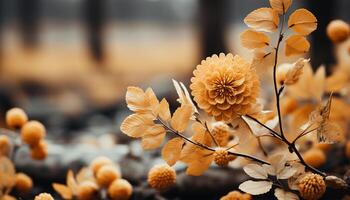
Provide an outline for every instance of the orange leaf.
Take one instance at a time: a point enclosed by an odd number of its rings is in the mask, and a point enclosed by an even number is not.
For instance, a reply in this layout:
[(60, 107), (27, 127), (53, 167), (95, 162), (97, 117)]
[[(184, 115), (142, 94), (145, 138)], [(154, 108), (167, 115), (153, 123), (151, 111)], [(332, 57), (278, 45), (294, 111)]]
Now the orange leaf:
[(147, 150), (157, 148), (160, 146), (164, 139), (165, 135), (165, 130), (163, 126), (161, 125), (155, 125), (150, 127), (149, 127), (144, 134), (143, 138), (142, 139), (142, 145), (143, 149)]
[(315, 16), (309, 11), (305, 9), (298, 9), (291, 14), (289, 18), (288, 23), (289, 28), (293, 29), (296, 33), (303, 35), (307, 35), (316, 30), (317, 26), (317, 20)]
[(185, 105), (183, 105), (175, 111), (171, 120), (171, 127), (177, 131), (182, 132), (187, 128), (189, 122), (192, 115), (192, 106), (191, 106), (187, 104)]
[(258, 9), (253, 11), (249, 14), (248, 14), (244, 20), (248, 27), (252, 28), (259, 31), (272, 32), (276, 31), (278, 27), (279, 23), (279, 17), (277, 12), (271, 8), (260, 8)]
[(301, 54), (303, 54), (309, 51), (310, 45), (308, 41), (307, 41), (305, 37), (298, 35), (293, 35), (286, 39), (285, 44), (285, 52), (286, 56), (296, 55)]
[(133, 137), (138, 138), (143, 136), (149, 127), (153, 126), (154, 124), (152, 119), (149, 115), (141, 114), (133, 114), (129, 116), (122, 122), (122, 123), (120, 128), (123, 133), (131, 137)]
[(165, 98), (163, 98), (159, 105), (158, 110), (158, 114), (161, 119), (165, 121), (169, 121), (171, 117), (171, 115), (168, 102), (167, 101)]
[(62, 184), (53, 183), (53, 185), (52, 185), (55, 191), (60, 194), (61, 197), (66, 200), (70, 200), (73, 199), (73, 195), (72, 192), (69, 187), (66, 186)]
[(165, 145), (164, 146), (161, 153), (163, 159), (171, 166), (173, 165), (180, 159), (181, 153), (182, 148), (184, 144), (184, 140), (181, 138), (179, 136), (168, 141), (169, 142)]
[(269, 37), (263, 33), (251, 30), (247, 30), (242, 33), (241, 33), (240, 37), (243, 48), (244, 47), (251, 49), (260, 48), (265, 47), (269, 45)]
[(270, 4), (272, 8), (278, 12), (280, 14), (286, 13), (289, 8), (291, 5), (292, 4), (292, 0), (270, 0)]

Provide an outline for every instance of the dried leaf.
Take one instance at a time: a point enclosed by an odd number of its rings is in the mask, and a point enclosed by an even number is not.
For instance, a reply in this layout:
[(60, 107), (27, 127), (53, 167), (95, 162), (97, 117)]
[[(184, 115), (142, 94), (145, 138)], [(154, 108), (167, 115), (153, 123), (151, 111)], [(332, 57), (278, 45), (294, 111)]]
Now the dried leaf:
[(185, 105), (186, 104), (191, 105), (194, 113), (198, 113), (198, 111), (191, 98), (190, 94), (185, 86), (181, 81), (180, 83), (174, 79), (172, 80), (177, 93), (179, 97), (177, 100), (181, 105)]
[(141, 144), (143, 149), (146, 150), (154, 149), (159, 147), (162, 143), (164, 139), (166, 131), (163, 126), (159, 125), (155, 125), (153, 126), (148, 128), (148, 129), (145, 134), (142, 138), (142, 142)]
[(248, 27), (252, 28), (258, 31), (273, 32), (278, 28), (279, 22), (279, 17), (277, 12), (271, 8), (260, 8), (256, 10), (255, 10), (248, 14), (244, 20), (244, 21)]
[(66, 181), (66, 183), (68, 187), (73, 193), (74, 195), (78, 190), (78, 183), (76, 181), (72, 170), (69, 170), (67, 174)]
[(163, 98), (159, 105), (158, 110), (158, 114), (160, 118), (164, 121), (169, 121), (171, 117), (171, 115), (168, 102), (167, 101), (165, 98)]
[(122, 123), (120, 128), (123, 133), (131, 137), (138, 138), (143, 136), (150, 127), (154, 125), (154, 124), (153, 120), (148, 116), (150, 115), (140, 114), (131, 114), (133, 115), (129, 115)]
[(285, 44), (285, 52), (286, 56), (296, 55), (303, 54), (309, 51), (310, 45), (306, 38), (302, 36), (298, 35), (293, 35), (286, 39)]
[(60, 194), (61, 197), (66, 200), (70, 200), (73, 199), (73, 195), (72, 192), (69, 187), (66, 186), (62, 184), (53, 183), (53, 185), (52, 185), (55, 191)]
[(297, 169), (292, 167), (284, 167), (277, 175), (277, 179), (287, 179), (293, 176), (297, 171)]
[(6, 187), (7, 188), (12, 188), (15, 184), (15, 175), (16, 173), (15, 168), (11, 160), (4, 156), (1, 156), (0, 159), (0, 188)]
[(244, 170), (246, 174), (253, 178), (260, 179), (265, 179), (269, 176), (268, 175), (265, 169), (259, 165), (257, 164), (249, 164), (245, 166), (244, 166), (243, 170)]
[(84, 167), (79, 170), (79, 171), (76, 175), (76, 180), (78, 184), (83, 182), (86, 181), (93, 181), (94, 179), (93, 173), (92, 173), (91, 169), (87, 167)]
[(341, 128), (336, 124), (327, 120), (328, 121), (326, 121), (322, 123), (321, 124), (317, 130), (317, 137), (319, 142), (333, 144), (331, 143), (335, 143), (341, 141), (343, 137)]
[(289, 8), (291, 5), (292, 4), (292, 0), (270, 0), (270, 4), (272, 8), (278, 12), (280, 14), (286, 13)]
[(198, 158), (189, 163), (188, 164), (187, 171), (186, 169), (186, 174), (194, 176), (199, 176), (203, 174), (209, 167), (214, 158), (213, 153), (210, 152)]
[(171, 166), (173, 165), (180, 159), (181, 153), (182, 148), (184, 144), (184, 140), (181, 138), (179, 136), (168, 141), (168, 143), (164, 145), (164, 146), (161, 153), (163, 159)]
[(301, 58), (287, 71), (286, 76), (286, 78), (284, 83), (287, 85), (291, 85), (296, 83), (299, 79), (303, 72), (303, 69), (306, 63), (310, 61), (309, 60)]
[(245, 47), (249, 49), (261, 48), (264, 47), (269, 46), (269, 37), (263, 33), (251, 30), (247, 30), (240, 34), (240, 39), (243, 47)]
[(327, 176), (326, 178), (325, 176), (325, 181), (327, 186), (335, 189), (344, 189), (348, 187), (348, 184), (342, 179), (338, 177), (334, 176)]
[[(159, 101), (156, 96), (153, 90), (151, 89), (153, 88), (147, 88), (147, 91), (146, 89), (145, 93), (149, 102), (149, 104), (151, 108), (151, 109), (153, 112), (156, 111), (159, 104)], [(154, 114), (156, 114), (155, 112)]]
[(142, 89), (138, 87), (128, 87), (127, 89), (126, 96), (126, 100), (128, 108), (132, 111), (137, 112), (144, 112), (148, 110), (149, 102), (148, 98)]
[(284, 189), (277, 188), (275, 190), (274, 196), (275, 194), (275, 197), (279, 200), (299, 200), (298, 194), (297, 196), (296, 194), (289, 192), (282, 190)]
[(272, 187), (272, 185), (273, 183), (269, 181), (253, 181), (249, 180), (240, 184), (239, 189), (243, 191), (244, 192), (254, 195), (258, 195), (263, 194), (269, 192)]
[(296, 33), (303, 35), (307, 35), (316, 30), (317, 26), (317, 20), (315, 16), (309, 11), (305, 9), (298, 9), (291, 14), (289, 18), (288, 23), (289, 28), (293, 29)]
[(171, 127), (177, 131), (182, 132), (187, 128), (189, 122), (192, 115), (192, 107), (189, 105), (183, 105), (175, 111), (171, 120)]

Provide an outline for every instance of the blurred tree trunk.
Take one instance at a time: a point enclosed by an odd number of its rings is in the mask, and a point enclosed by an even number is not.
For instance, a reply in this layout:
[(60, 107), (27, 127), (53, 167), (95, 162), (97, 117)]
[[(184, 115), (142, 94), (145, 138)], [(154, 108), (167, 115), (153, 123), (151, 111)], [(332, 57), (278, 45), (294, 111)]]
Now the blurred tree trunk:
[[(335, 16), (335, 9), (337, 6), (337, 0), (330, 1), (328, 0), (320, 0), (314, 1), (306, 1), (308, 9), (317, 17), (318, 21), (318, 27), (316, 31), (311, 34), (312, 41), (311, 50), (311, 55), (312, 57), (311, 62), (313, 67), (316, 68), (323, 64), (327, 66), (334, 64), (335, 60), (334, 58), (333, 45), (329, 39), (326, 34), (326, 28), (328, 24)], [(329, 72), (329, 69), (326, 70)]]
[(200, 15), (199, 15), (201, 35), (202, 53), (202, 58), (207, 58), (205, 57), (210, 56), (213, 54), (218, 54), (222, 52), (227, 53), (227, 48), (225, 38), (225, 31), (226, 25), (225, 12), (228, 4), (227, 0), (199, 0), (200, 8)]
[(102, 39), (103, 17), (103, 6), (105, 1), (103, 0), (85, 0), (84, 3), (84, 7), (85, 5), (84, 11), (86, 23), (88, 34), (88, 41), (90, 48), (91, 53), (93, 57), (97, 62), (101, 62), (103, 59), (103, 43)]

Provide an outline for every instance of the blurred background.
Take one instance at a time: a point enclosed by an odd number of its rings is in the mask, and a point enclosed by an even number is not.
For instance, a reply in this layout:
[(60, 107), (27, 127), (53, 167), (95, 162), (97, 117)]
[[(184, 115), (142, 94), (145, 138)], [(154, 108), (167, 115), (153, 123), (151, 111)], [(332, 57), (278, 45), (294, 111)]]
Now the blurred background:
[[(249, 59), (251, 53), (240, 46), (239, 35), (246, 27), (242, 20), (250, 11), (263, 6), (269, 6), (268, 1), (256, 0), (0, 0), (0, 108), (2, 119), (6, 110), (14, 106), (22, 107), (32, 119), (39, 119), (47, 126), (49, 138), (56, 143), (73, 143), (79, 141), (106, 148), (115, 142), (122, 143), (127, 139), (119, 134), (119, 123), (127, 114), (124, 98), (127, 86), (134, 85), (143, 87), (152, 86), (159, 97), (167, 97), (175, 102), (175, 97), (171, 77), (188, 84), (193, 70), (202, 59), (215, 53), (237, 53)], [(326, 36), (325, 27), (333, 19), (339, 18), (349, 22), (349, 17), (350, 0), (294, 0), (293, 8), (304, 7), (312, 11), (319, 20), (318, 30), (311, 35), (312, 47), (309, 55), (314, 67), (324, 64), (331, 66), (334, 62), (331, 43)], [(76, 156), (71, 155), (67, 164), (82, 155), (81, 151), (77, 151)], [(59, 153), (65, 149), (59, 146), (51, 151)], [(99, 153), (87, 149), (90, 157)]]

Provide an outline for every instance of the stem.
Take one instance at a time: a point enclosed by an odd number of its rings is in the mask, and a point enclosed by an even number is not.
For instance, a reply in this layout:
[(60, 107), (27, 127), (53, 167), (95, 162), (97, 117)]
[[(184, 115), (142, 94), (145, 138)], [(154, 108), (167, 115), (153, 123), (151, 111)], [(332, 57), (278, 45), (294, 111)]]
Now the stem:
[[(205, 145), (192, 140), (188, 138), (182, 134), (172, 128), (165, 123), (159, 118), (156, 119), (169, 131), (174, 134), (191, 143), (197, 146), (210, 151), (215, 152), (215, 149), (212, 148)], [(266, 164), (270, 165), (271, 164), (267, 162), (258, 158), (245, 154), (229, 151), (227, 152), (231, 155), (234, 155), (238, 157), (242, 157), (247, 158), (260, 163), (262, 164)]]

